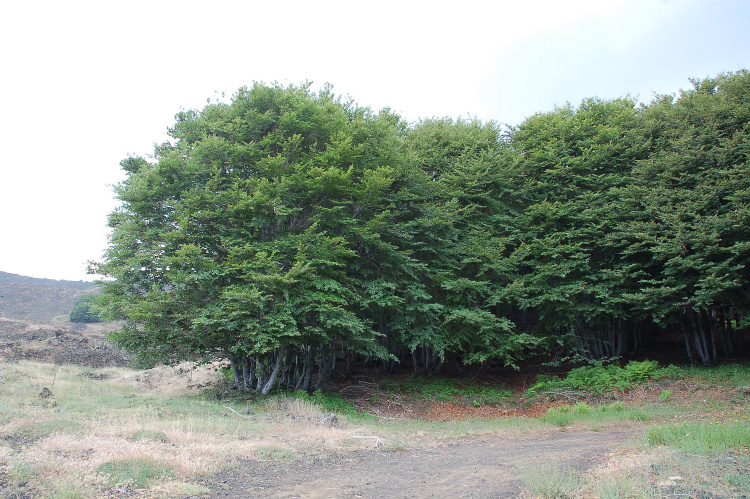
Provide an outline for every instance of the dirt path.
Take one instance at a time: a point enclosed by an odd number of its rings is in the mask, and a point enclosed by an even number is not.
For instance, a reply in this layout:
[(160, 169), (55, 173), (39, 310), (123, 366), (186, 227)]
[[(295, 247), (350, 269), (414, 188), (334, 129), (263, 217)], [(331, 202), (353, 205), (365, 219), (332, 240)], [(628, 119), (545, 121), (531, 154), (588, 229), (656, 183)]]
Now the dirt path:
[(604, 461), (607, 454), (624, 445), (633, 432), (620, 429), (613, 430), (553, 432), (531, 435), (493, 437), (481, 439), (460, 439), (443, 443), (435, 443), (401, 451), (360, 451), (323, 457), (310, 462), (243, 462), (238, 467), (215, 476), (207, 484), (213, 498), (278, 497), (328, 498), (345, 497), (386, 498), (446, 497), (486, 498), (520, 497), (524, 489), (521, 474), (522, 470), (532, 467), (557, 465), (561, 468), (571, 467), (582, 472)]

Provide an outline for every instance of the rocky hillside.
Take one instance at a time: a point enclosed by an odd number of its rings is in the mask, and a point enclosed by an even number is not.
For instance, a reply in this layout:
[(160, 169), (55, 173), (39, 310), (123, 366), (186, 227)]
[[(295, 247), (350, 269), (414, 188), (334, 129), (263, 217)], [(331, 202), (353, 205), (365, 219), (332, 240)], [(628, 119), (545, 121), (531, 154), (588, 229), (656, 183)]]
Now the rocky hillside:
[(64, 321), (79, 297), (85, 294), (97, 291), (98, 287), (90, 282), (57, 280), (32, 278), (4, 272), (0, 272), (0, 318), (13, 319), (33, 323), (40, 323), (47, 324)]
[(19, 321), (0, 318), (0, 365), (4, 362), (13, 362), (24, 359), (61, 364), (74, 364), (94, 367), (115, 366), (126, 366), (130, 359), (129, 355), (112, 345), (106, 338), (107, 332), (117, 328), (117, 324), (79, 325), (72, 327), (64, 327), (40, 325), (32, 325)]

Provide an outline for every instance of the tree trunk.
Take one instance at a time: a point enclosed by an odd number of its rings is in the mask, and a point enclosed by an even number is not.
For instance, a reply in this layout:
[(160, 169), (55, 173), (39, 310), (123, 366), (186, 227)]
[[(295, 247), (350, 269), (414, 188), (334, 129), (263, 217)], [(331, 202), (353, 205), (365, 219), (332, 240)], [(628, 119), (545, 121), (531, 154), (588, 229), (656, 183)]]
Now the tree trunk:
[(683, 324), (681, 324), (685, 341), (685, 346), (688, 357), (689, 362), (694, 365), (695, 361), (693, 351), (691, 347), (691, 343), (689, 337), (689, 333), (686, 327), (683, 322)]
[(240, 373), (239, 367), (236, 362), (233, 356), (230, 355), (229, 359), (232, 372), (234, 385), (239, 389), (242, 389), (244, 384), (244, 380), (242, 375)]
[(411, 353), (412, 359), (413, 362), (415, 375), (418, 376), (420, 375), (420, 370), (418, 358), (416, 352), (416, 348), (414, 348)]
[(262, 390), (265, 384), (267, 373), (267, 360), (262, 361), (258, 358), (256, 364), (258, 373), (256, 379), (257, 383), (256, 386), (256, 392), (260, 393)]
[(309, 392), (311, 383), (314, 366), (316, 350), (316, 345), (308, 345), (306, 355), (304, 361), (303, 374), (295, 387), (295, 390), (303, 390)]
[(254, 379), (253, 378), (254, 376), (251, 362), (253, 361), (249, 357), (245, 357), (242, 365), (243, 371), (243, 390), (249, 390), (252, 388)]
[(286, 350), (283, 346), (278, 352), (276, 356), (276, 361), (275, 366), (267, 382), (263, 387), (261, 393), (263, 395), (267, 395), (276, 384), (283, 365), (284, 365), (286, 358)]
[(324, 349), (325, 354), (321, 360), (321, 364), (319, 369), (318, 378), (316, 385), (315, 390), (322, 390), (326, 383), (334, 362), (336, 354), (335, 351), (335, 347), (332, 345), (327, 353)]

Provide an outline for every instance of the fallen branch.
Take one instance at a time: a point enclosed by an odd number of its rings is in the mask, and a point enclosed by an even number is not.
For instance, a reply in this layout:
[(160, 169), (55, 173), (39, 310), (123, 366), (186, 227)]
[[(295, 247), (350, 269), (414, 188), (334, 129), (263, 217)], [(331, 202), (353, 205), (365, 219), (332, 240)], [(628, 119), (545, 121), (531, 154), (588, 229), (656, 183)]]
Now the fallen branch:
[(549, 391), (541, 392), (546, 396), (558, 396), (567, 398), (568, 400), (575, 401), (584, 398), (584, 395), (580, 392), (570, 390), (572, 391)]
[[(363, 439), (375, 439), (375, 444), (369, 449), (376, 449), (381, 447), (384, 445), (381, 439), (377, 436), (372, 435), (370, 436), (363, 436), (353, 435), (352, 438)], [(355, 433), (360, 430), (359, 429), (355, 429), (354, 431)]]
[(375, 444), (369, 449), (375, 449), (379, 448), (384, 445), (382, 441), (379, 437), (375, 436), (359, 436), (355, 435), (351, 437), (354, 438), (363, 439), (368, 438), (375, 439)]
[(242, 414), (232, 408), (228, 406), (224, 406), (224, 408), (229, 410), (238, 415), (239, 416), (243, 416)]

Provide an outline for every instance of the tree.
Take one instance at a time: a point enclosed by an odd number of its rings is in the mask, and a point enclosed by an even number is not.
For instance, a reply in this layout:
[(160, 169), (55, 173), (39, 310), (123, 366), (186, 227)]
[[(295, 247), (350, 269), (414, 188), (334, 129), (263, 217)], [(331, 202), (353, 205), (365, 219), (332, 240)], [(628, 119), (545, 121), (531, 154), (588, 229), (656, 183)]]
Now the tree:
[(323, 387), (338, 360), (348, 365), (375, 359), (390, 371), (409, 360), (417, 373), (438, 373), (446, 361), (469, 363), (499, 362), (508, 365), (543, 348), (565, 357), (579, 355), (591, 360), (619, 357), (637, 349), (658, 330), (683, 332), (690, 358), (711, 363), (721, 349), (728, 355), (742, 347), (742, 335), (750, 325), (749, 232), (750, 77), (745, 71), (694, 82), (695, 89), (642, 106), (627, 98), (611, 100), (589, 99), (532, 117), (505, 133), (493, 121), (430, 119), (409, 125), (387, 110), (376, 113), (335, 96), (329, 87), (313, 93), (308, 86), (256, 85), (241, 89), (228, 101), (177, 114), (170, 141), (156, 147), (153, 161), (131, 156), (120, 163), (128, 176), (116, 191), (122, 205), (108, 219), (113, 231), (105, 259), (92, 270), (109, 278), (101, 282), (107, 318), (125, 318), (126, 326), (114, 337), (121, 345), (149, 361), (228, 358), (238, 387), (267, 393), (276, 386), (309, 390)]
[(687, 352), (691, 359), (706, 364), (716, 360), (720, 346), (727, 355), (742, 347), (741, 331), (749, 325), (750, 289), (748, 285), (750, 262), (750, 196), (750, 73), (741, 71), (693, 82), (694, 88), (681, 94), (678, 99), (664, 97), (651, 104), (646, 114), (655, 151), (634, 169), (631, 182), (619, 191), (623, 209), (632, 215), (618, 227), (615, 238), (625, 261), (637, 269), (637, 285), (629, 296), (633, 303), (665, 328), (675, 328), (683, 332)]
[(620, 218), (627, 215), (618, 206), (619, 201), (616, 190), (629, 182), (630, 173), (639, 160), (648, 157), (649, 145), (643, 138), (640, 123), (641, 111), (631, 99), (606, 100), (586, 99), (576, 110), (569, 105), (528, 119), (512, 132), (511, 146), (521, 157), (516, 186), (520, 197), (525, 204), (526, 236), (515, 250), (514, 256), (517, 260), (517, 276), (507, 291), (521, 308), (535, 312), (539, 318), (539, 334), (546, 337), (550, 346), (561, 345), (591, 359), (618, 357), (637, 346), (640, 325), (626, 298), (628, 270), (623, 267), (616, 251), (606, 245), (607, 238)]
[(109, 217), (113, 231), (109, 250), (95, 272), (114, 278), (101, 282), (109, 316), (126, 318), (126, 326), (114, 337), (121, 345), (143, 357), (162, 360), (190, 358), (206, 360), (219, 356), (230, 358), (236, 385), (266, 393), (281, 382), (291, 387), (307, 389), (317, 365), (317, 389), (323, 386), (338, 353), (349, 350), (382, 358), (387, 357), (369, 320), (358, 313), (358, 283), (349, 270), (361, 266), (371, 247), (382, 248), (379, 232), (390, 216), (383, 194), (394, 182), (399, 119), (387, 111), (377, 114), (334, 96), (329, 87), (316, 94), (306, 86), (257, 85), (239, 90), (229, 103), (211, 103), (201, 111), (182, 111), (170, 133), (174, 141), (156, 147), (154, 164), (140, 158), (128, 158), (121, 163), (129, 177), (116, 189), (122, 206)]
[(430, 119), (416, 124), (407, 135), (405, 145), (406, 161), (415, 170), (408, 207), (411, 216), (403, 222), (399, 233), (408, 235), (398, 244), (425, 266), (419, 276), (426, 302), (419, 305), (422, 324), (419, 335), (407, 335), (407, 347), (411, 351), (422, 349), (424, 369), (429, 372), (447, 354), (456, 355), (465, 363), (499, 362), (511, 365), (536, 346), (536, 339), (517, 328), (508, 312), (508, 302), (500, 292), (509, 280), (508, 257), (519, 236), (518, 205), (511, 192), (514, 157), (504, 146), (504, 138), (496, 124), (470, 120)]
[(69, 321), (75, 323), (93, 323), (102, 321), (99, 315), (98, 308), (94, 301), (97, 296), (94, 294), (87, 294), (82, 296), (77, 300), (69, 314)]

